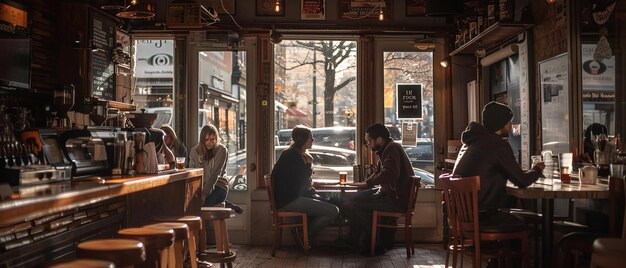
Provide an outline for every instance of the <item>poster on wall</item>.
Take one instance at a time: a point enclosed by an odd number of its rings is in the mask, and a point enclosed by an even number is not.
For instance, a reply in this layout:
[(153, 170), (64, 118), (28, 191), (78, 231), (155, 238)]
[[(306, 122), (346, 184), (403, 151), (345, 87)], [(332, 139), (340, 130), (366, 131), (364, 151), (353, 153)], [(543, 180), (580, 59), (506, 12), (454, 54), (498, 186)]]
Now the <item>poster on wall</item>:
[(594, 56), (597, 48), (597, 44), (582, 44), (582, 56), (581, 54), (583, 72), (582, 73), (582, 79), (583, 91), (613, 90), (615, 86), (615, 56), (611, 56), (607, 59), (600, 59), (596, 60)]
[(301, 0), (301, 20), (326, 20), (325, 11), (325, 0)]
[(136, 59), (134, 76), (138, 78), (169, 78), (173, 77), (173, 72), (174, 68), (173, 61), (173, 55), (170, 54), (174, 51), (174, 40), (138, 40), (136, 44)]
[(539, 63), (539, 70), (541, 101), (542, 129), (542, 150), (551, 150), (553, 154), (569, 152), (569, 95), (568, 72), (568, 60), (567, 53), (565, 53)]
[(386, 19), (391, 18), (391, 11), (392, 13), (391, 3), (392, 1), (381, 0), (383, 1), (363, 0), (339, 0), (339, 15), (340, 19), (356, 20), (363, 19), (380, 19), (381, 15)]
[(421, 84), (407, 83), (396, 83), (397, 119), (422, 119), (422, 102), (423, 98), (422, 93), (423, 93)]

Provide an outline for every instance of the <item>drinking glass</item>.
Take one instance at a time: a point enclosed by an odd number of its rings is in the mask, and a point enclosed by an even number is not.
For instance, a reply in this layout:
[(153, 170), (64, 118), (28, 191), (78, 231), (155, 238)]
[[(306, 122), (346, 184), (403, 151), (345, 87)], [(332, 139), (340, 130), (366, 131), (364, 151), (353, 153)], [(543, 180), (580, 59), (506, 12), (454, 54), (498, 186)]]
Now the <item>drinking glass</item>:
[(566, 183), (566, 184), (571, 182), (571, 180), (569, 172), (569, 167), (561, 167), (560, 172), (561, 183)]
[(347, 183), (347, 172), (339, 172), (339, 182), (342, 186), (343, 185)]
[(185, 159), (185, 157), (176, 157), (176, 169), (180, 170), (184, 169)]

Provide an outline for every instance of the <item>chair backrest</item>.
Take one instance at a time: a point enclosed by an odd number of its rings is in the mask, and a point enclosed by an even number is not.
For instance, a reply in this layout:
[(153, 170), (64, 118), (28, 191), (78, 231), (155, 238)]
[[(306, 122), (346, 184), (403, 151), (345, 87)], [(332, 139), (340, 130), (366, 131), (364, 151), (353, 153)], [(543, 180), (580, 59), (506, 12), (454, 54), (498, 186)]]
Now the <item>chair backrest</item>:
[(418, 191), (421, 185), (421, 178), (418, 176), (413, 176), (411, 179), (412, 181), (408, 204), (407, 207), (407, 211), (406, 213), (407, 217), (411, 217), (413, 213), (415, 206)]
[(480, 188), (480, 176), (472, 176), (470, 177), (457, 178), (453, 177), (440, 177), (444, 190), (444, 197), (448, 204), (449, 211), (448, 211), (450, 220), (452, 221), (451, 225), (458, 227), (457, 233), (466, 239), (471, 239), (475, 241), (475, 243), (479, 243), (478, 232), (473, 232), (478, 229), (478, 191)]
[(267, 174), (268, 175), (264, 175), (264, 180), (266, 188), (268, 195), (268, 199), (270, 204), (270, 208), (271, 212), (275, 212), (277, 211), (276, 208), (275, 200), (273, 191), (273, 187), (271, 175)]

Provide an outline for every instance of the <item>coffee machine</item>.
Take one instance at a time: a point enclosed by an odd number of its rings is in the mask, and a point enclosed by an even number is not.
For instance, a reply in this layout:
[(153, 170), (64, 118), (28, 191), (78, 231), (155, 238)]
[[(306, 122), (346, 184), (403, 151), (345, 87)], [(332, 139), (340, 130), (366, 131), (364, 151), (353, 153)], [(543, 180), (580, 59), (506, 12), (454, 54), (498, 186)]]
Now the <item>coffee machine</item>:
[(56, 117), (53, 122), (53, 126), (66, 129), (72, 127), (71, 122), (68, 116), (68, 112), (73, 108), (75, 101), (75, 89), (74, 85), (70, 84), (54, 91), (54, 104), (57, 112)]

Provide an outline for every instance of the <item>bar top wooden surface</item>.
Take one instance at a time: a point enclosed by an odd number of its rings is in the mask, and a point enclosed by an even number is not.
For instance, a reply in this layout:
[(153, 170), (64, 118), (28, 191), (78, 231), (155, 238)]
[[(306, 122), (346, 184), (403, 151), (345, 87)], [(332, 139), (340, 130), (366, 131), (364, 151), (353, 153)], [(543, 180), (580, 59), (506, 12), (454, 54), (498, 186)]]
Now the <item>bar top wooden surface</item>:
[(125, 176), (91, 177), (35, 186), (23, 187), (8, 198), (0, 200), (0, 226), (17, 223), (36, 218), (49, 214), (62, 211), (116, 197), (165, 185), (174, 182), (203, 175), (203, 169), (186, 169), (179, 171), (170, 172), (163, 174), (149, 174), (134, 176)]
[(554, 179), (550, 180), (546, 179), (540, 179), (536, 182), (526, 188), (518, 188), (508, 181), (507, 186), (507, 193), (516, 197), (526, 199), (607, 199), (611, 197), (611, 193), (609, 190), (608, 178), (600, 178), (596, 180), (596, 184), (581, 184), (579, 180), (573, 176), (572, 177), (571, 183), (561, 183), (559, 179)]

